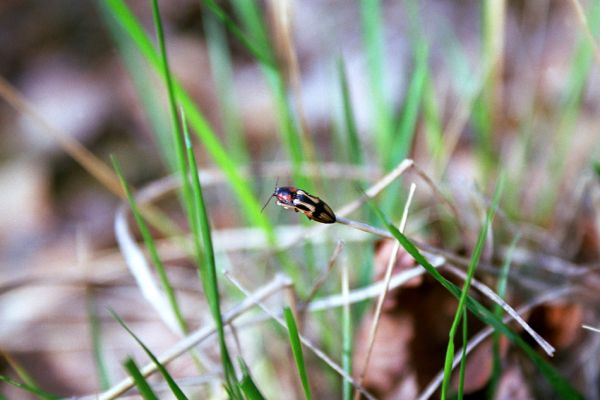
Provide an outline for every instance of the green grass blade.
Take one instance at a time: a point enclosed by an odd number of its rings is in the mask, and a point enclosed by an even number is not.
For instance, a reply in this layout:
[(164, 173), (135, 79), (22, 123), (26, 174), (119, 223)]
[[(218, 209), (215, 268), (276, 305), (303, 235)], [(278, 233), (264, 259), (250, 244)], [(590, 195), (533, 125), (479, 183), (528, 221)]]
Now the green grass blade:
[(152, 0), (153, 19), (160, 51), (160, 56), (161, 72), (167, 89), (168, 97), (169, 113), (170, 117), (175, 156), (177, 164), (177, 168), (180, 174), (182, 183), (182, 192), (183, 204), (189, 219), (190, 211), (193, 206), (192, 201), (192, 195), (189, 182), (187, 178), (188, 174), (186, 162), (186, 153), (184, 148), (182, 134), (178, 116), (173, 79), (169, 65), (161, 17), (157, 0)]
[(243, 393), (246, 399), (253, 400), (264, 400), (265, 398), (260, 391), (254, 382), (252, 378), (248, 367), (245, 362), (241, 359), (239, 359), (240, 368), (242, 372), (242, 378), (239, 383), (239, 386)]
[(457, 396), (459, 400), (462, 400), (464, 391), (465, 372), (466, 366), (466, 353), (468, 341), (468, 321), (467, 323), (468, 315), (467, 310), (463, 308), (462, 322), (463, 320), (462, 331), (463, 335), (462, 340), (463, 347), (462, 350), (459, 371), (459, 380), (458, 391)]
[(6, 383), (28, 392), (33, 394), (41, 399), (48, 400), (57, 400), (63, 398), (57, 395), (51, 394), (42, 390), (36, 386), (29, 384), (18, 382), (6, 376), (0, 375), (0, 381), (6, 382)]
[(158, 359), (150, 350), (129, 328), (120, 318), (113, 310), (109, 310), (115, 320), (129, 333), (145, 352), (148, 356), (153, 362), (156, 366), (161, 375), (165, 380), (172, 392), (178, 400), (187, 400), (187, 398), (183, 392), (179, 387), (170, 374), (167, 370)]
[(443, 125), (435, 90), (434, 81), (428, 69), (425, 79), (423, 91), (423, 116), (427, 145), (429, 150), (430, 158), (435, 171), (439, 173), (440, 167), (439, 163), (442, 158), (443, 150)]
[(131, 377), (141, 396), (145, 400), (157, 400), (159, 399), (156, 395), (147, 381), (141, 372), (139, 368), (135, 362), (132, 358), (127, 358), (123, 365), (126, 370)]
[(312, 399), (309, 381), (306, 367), (303, 355), (301, 343), (295, 319), (291, 310), (289, 307), (285, 307), (284, 314), (288, 330), (288, 334), (292, 351), (298, 372), (303, 386), (305, 397), (308, 400)]
[[(576, 389), (518, 335), (512, 331), (509, 327), (496, 317), (493, 313), (472, 297), (467, 295), (466, 300), (466, 306), (478, 319), (491, 326), (504, 335), (524, 352), (554, 388), (563, 398), (576, 399), (583, 399)], [(399, 241), (402, 246), (415, 260), (420, 265), (434, 278), (455, 297), (459, 299), (462, 293), (460, 289), (441, 275), (437, 269), (431, 265), (412, 242), (396, 228), (393, 224), (389, 223), (383, 214), (374, 204), (370, 203), (373, 208), (385, 225), (387, 230)]]
[(592, 166), (592, 168), (597, 177), (600, 177), (600, 161), (593, 161)]
[(501, 179), (498, 185), (491, 205), (489, 209), (484, 223), (479, 233), (478, 239), (474, 248), (467, 271), (467, 276), (462, 289), (454, 319), (449, 332), (449, 340), (446, 355), (446, 362), (444, 368), (444, 378), (441, 391), (441, 397), (446, 398), (451, 376), (452, 368), (452, 364), (454, 357), (454, 338), (457, 332), (462, 317), (465, 310), (468, 293), (477, 266), (492, 224), (493, 218), (497, 209), (503, 187), (503, 179)]
[(86, 305), (90, 328), (93, 351), (94, 362), (100, 389), (104, 392), (110, 388), (110, 380), (105, 358), (103, 353), (101, 323), (97, 310), (95, 299), (92, 293), (88, 293), (86, 297)]
[[(342, 366), (344, 371), (348, 376), (352, 376), (352, 347), (353, 345), (352, 316), (350, 304), (345, 303), (342, 312)], [(342, 389), (343, 393), (342, 398), (345, 400), (350, 400), (352, 397), (352, 389), (353, 387), (350, 381), (344, 379)], [(343, 265), (342, 292), (346, 296), (348, 296), (349, 287), (348, 278), (348, 267)]]
[[(226, 26), (233, 34), (256, 59), (262, 64), (271, 68), (276, 68), (273, 56), (269, 48), (262, 45), (266, 36), (266, 32), (260, 33), (259, 27), (251, 25), (250, 28), (251, 34), (249, 35), (245, 34), (235, 21), (216, 3), (212, 0), (204, 0), (203, 2), (216, 17), (223, 22)], [(245, 7), (244, 11), (251, 13), (246, 15), (246, 21), (256, 21), (258, 18), (258, 14), (250, 8), (251, 4), (241, 4)], [(234, 2), (233, 6), (238, 6), (241, 0)], [(252, 35), (259, 33), (258, 37)]]
[(211, 65), (211, 71), (218, 95), (217, 97), (219, 104), (221, 119), (228, 145), (232, 152), (232, 157), (237, 160), (239, 164), (246, 165), (250, 162), (250, 156), (248, 152), (248, 145), (245, 136), (236, 100), (236, 97), (233, 85), (233, 67), (227, 41), (226, 31), (216, 17), (209, 13), (203, 16), (203, 25), (206, 36), (209, 60)]
[[(173, 81), (174, 89), (177, 102), (183, 106), (190, 125), (201, 140), (207, 151), (213, 160), (225, 174), (234, 192), (240, 207), (247, 219), (263, 229), (270, 243), (274, 243), (275, 239), (272, 227), (266, 216), (260, 212), (262, 206), (250, 190), (246, 182), (238, 172), (238, 167), (235, 161), (229, 155), (206, 120), (192, 100), (177, 81)], [(122, 0), (106, 0), (103, 4), (107, 7), (111, 14), (129, 35), (143, 55), (156, 70), (161, 70), (161, 62), (158, 53), (139, 22)]]
[[(493, 361), (492, 366), (492, 374), (488, 388), (488, 398), (492, 399), (495, 398), (495, 393), (501, 377), (502, 369), (500, 350), (500, 335), (498, 332), (494, 332), (492, 338)], [(512, 242), (506, 255), (505, 261), (501, 269), (496, 290), (499, 297), (504, 298), (506, 294), (507, 285), (513, 252), (517, 244), (520, 239), (520, 235), (516, 235)], [(501, 319), (504, 313), (503, 308), (496, 304), (494, 308), (494, 313), (497, 318)]]
[(414, 54), (414, 67), (412, 75), (400, 115), (392, 146), (392, 152), (387, 167), (391, 168), (408, 156), (414, 140), (419, 111), (423, 96), (426, 79), (429, 73), (428, 60), (429, 47), (421, 30), (420, 17), (418, 13), (418, 5), (411, 1), (407, 1), (408, 12), (410, 16), (412, 49)]
[(177, 301), (176, 295), (167, 273), (164, 265), (158, 253), (154, 240), (137, 204), (129, 186), (124, 177), (120, 165), (114, 156), (112, 159), (113, 166), (118, 176), (122, 186), (126, 194), (130, 208), (134, 217), (152, 261), (155, 267), (161, 283), (166, 294), (170, 307), (173, 312), (180, 329), (184, 332), (187, 331), (187, 325)]
[[(289, 97), (283, 72), (277, 68), (273, 68), (269, 65), (262, 65), (262, 71), (269, 86), (274, 100), (281, 135), (292, 164), (292, 175), (295, 185), (310, 191), (313, 187), (311, 182), (304, 175), (301, 167), (305, 160), (305, 151), (310, 154), (311, 144), (308, 138), (303, 142), (299, 127)], [(238, 0), (232, 4), (241, 22), (262, 51), (268, 54), (270, 59), (275, 59), (275, 55), (270, 42), (267, 28), (262, 16), (263, 14), (254, 0)]]
[(111, 16), (106, 5), (102, 4), (104, 0), (98, 0), (99, 8), (102, 13), (110, 34), (117, 46), (120, 58), (123, 62), (126, 68), (138, 95), (138, 100), (142, 106), (146, 119), (149, 123), (157, 143), (160, 154), (169, 170), (176, 171), (176, 164), (175, 155), (171, 150), (173, 146), (169, 126), (169, 122), (163, 111), (163, 105), (154, 83), (156, 76), (149, 68), (148, 64), (143, 58), (138, 50), (130, 39), (125, 31)]
[(379, 0), (360, 0), (360, 7), (364, 46), (367, 54), (370, 89), (372, 107), (372, 114), (375, 118), (374, 127), (377, 147), (381, 165), (387, 165), (389, 161), (393, 128), (393, 124), (390, 106), (389, 106), (386, 92), (387, 80), (384, 69), (383, 44), (383, 22), (381, 16), (380, 4)]
[(197, 260), (200, 274), (209, 306), (217, 327), (221, 359), (223, 365), (227, 388), (233, 396), (241, 398), (234, 369), (225, 340), (225, 334), (221, 311), (213, 243), (212, 242), (212, 235), (207, 211), (199, 178), (197, 164), (187, 129), (187, 124), (183, 121), (188, 167), (191, 173), (194, 210), (193, 215), (196, 220), (194, 225), (198, 231), (194, 233), (195, 241), (198, 241), (198, 234), (202, 241), (203, 252), (197, 254)]
[(354, 111), (352, 106), (351, 97), (344, 60), (341, 56), (338, 59), (338, 73), (342, 98), (343, 111), (346, 131), (347, 132), (348, 158), (351, 163), (359, 165), (363, 165), (363, 158), (362, 149), (354, 115)]
[[(567, 83), (558, 114), (559, 116), (556, 131), (547, 140), (548, 134), (545, 135), (544, 147), (553, 149), (548, 166), (546, 185), (539, 193), (536, 210), (538, 219), (546, 219), (555, 207), (558, 194), (561, 193), (560, 185), (564, 183), (564, 176), (573, 157), (581, 157), (579, 153), (573, 153), (576, 124), (581, 113), (583, 96), (588, 88), (591, 76), (590, 69), (595, 65), (593, 58), (594, 47), (587, 37), (581, 37), (573, 55), (567, 58), (571, 60), (568, 75), (565, 79)], [(600, 31), (600, 2), (591, 2), (587, 13), (588, 23), (593, 36), (597, 37)], [(539, 147), (533, 150), (538, 151)]]

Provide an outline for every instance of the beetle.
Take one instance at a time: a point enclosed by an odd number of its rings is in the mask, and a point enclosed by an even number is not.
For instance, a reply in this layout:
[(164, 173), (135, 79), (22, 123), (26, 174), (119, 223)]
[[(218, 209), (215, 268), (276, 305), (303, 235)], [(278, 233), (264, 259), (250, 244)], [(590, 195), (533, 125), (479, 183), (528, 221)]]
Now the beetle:
[(292, 209), (296, 212), (301, 212), (310, 219), (321, 223), (330, 224), (336, 222), (336, 216), (330, 206), (318, 197), (312, 195), (301, 189), (289, 185), (284, 187), (276, 187), (274, 191), (267, 202), (263, 207), (263, 211), (268, 204), (271, 198), (274, 197), (277, 199), (277, 205), (281, 206), (287, 209)]

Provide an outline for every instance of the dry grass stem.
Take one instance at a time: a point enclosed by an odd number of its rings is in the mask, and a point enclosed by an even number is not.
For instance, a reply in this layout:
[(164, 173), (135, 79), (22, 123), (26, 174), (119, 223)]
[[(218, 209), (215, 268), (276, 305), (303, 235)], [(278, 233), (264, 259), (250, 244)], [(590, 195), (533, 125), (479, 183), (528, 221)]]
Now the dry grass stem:
[[(396, 240), (385, 271), (384, 283), (379, 296), (374, 316), (369, 335), (367, 351), (362, 369), (359, 375), (358, 382), (361, 386), (367, 371), (379, 324), (384, 302), (390, 286), (390, 282), (394, 265), (400, 248), (400, 243)], [(408, 216), (408, 212), (415, 190), (415, 185), (413, 182), (410, 187), (409, 193), (403, 212), (402, 218), (399, 227), (400, 232), (404, 232)], [(360, 393), (356, 392), (354, 398), (356, 400), (360, 399)]]
[(41, 115), (33, 107), (7, 80), (0, 76), (0, 96), (3, 98), (17, 110), (32, 119), (42, 127), (44, 132), (52, 137), (56, 140), (66, 153), (70, 156), (111, 192), (121, 198), (124, 198), (124, 194), (116, 174), (103, 162), (78, 141), (67, 133), (62, 131), (51, 124)]
[(582, 325), (582, 328), (585, 329), (598, 333), (600, 333), (600, 329), (598, 328), (593, 327), (588, 325)]
[(332, 270), (340, 254), (344, 247), (344, 242), (338, 240), (335, 248), (332, 255), (329, 260), (326, 270), (319, 276), (313, 285), (311, 290), (307, 296), (305, 302), (305, 308), (311, 302), (318, 291), (322, 286), (325, 282), (328, 276)]
[[(472, 278), (471, 285), (495, 303), (502, 307), (506, 313), (510, 315), (538, 344), (549, 356), (553, 356), (555, 349), (544, 339), (536, 332), (531, 327), (526, 321), (521, 318), (515, 310), (491, 289), (486, 285), (474, 278)], [(453, 274), (463, 280), (466, 280), (467, 276), (465, 272), (449, 264), (446, 264), (445, 268)]]

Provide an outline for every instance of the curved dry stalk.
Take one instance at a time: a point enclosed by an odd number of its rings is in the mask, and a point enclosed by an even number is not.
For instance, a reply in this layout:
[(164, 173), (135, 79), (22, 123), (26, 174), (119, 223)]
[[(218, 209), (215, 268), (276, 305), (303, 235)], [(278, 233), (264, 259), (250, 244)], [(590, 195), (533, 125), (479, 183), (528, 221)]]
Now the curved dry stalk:
[[(400, 249), (400, 243), (395, 241), (386, 269), (382, 290), (379, 296), (372, 325), (369, 334), (367, 352), (362, 369), (359, 375), (358, 382), (361, 386), (367, 371), (374, 344), (377, 331), (385, 299), (389, 289), (391, 277), (394, 265)], [(403, 233), (404, 232), (408, 216), (408, 212), (415, 190), (415, 185), (413, 182), (410, 187), (409, 193), (403, 212), (402, 218), (399, 227), (399, 231)], [(356, 400), (360, 399), (360, 393), (356, 391), (354, 398)]]
[(88, 172), (92, 176), (98, 180), (101, 184), (114, 194), (121, 198), (125, 197), (117, 176), (106, 163), (101, 160), (70, 134), (54, 126), (45, 118), (39, 113), (35, 109), (4, 77), (0, 76), (0, 97), (3, 98), (17, 110), (23, 114), (31, 118), (44, 129), (41, 130), (57, 141), (63, 150)]
[[(499, 305), (508, 314), (528, 333), (549, 356), (553, 356), (555, 350), (553, 346), (551, 345), (536, 332), (511, 306), (486, 285), (474, 278), (472, 278), (471, 285), (495, 303)], [(446, 269), (461, 279), (464, 280), (468, 277), (463, 271), (449, 264), (446, 264)]]
[[(375, 400), (376, 398), (344, 371), (342, 367), (335, 362), (325, 353), (299, 332), (300, 341), (318, 357), (323, 361), (331, 368), (355, 387), (357, 391), (365, 395), (368, 399)], [(258, 299), (255, 303), (257, 305), (267, 314), (287, 331), (287, 326), (284, 320), (279, 316), (281, 315), (272, 311)], [(238, 281), (229, 274), (224, 274), (240, 291), (246, 295), (250, 294)]]
[[(291, 285), (291, 279), (283, 274), (277, 274), (270, 282), (253, 292), (248, 294), (244, 300), (223, 315), (223, 323), (229, 324), (245, 312), (254, 307), (257, 303)], [(207, 338), (216, 333), (216, 328), (213, 324), (199, 329), (190, 334), (175, 344), (175, 345), (157, 358), (161, 364), (165, 365), (182, 355)], [(106, 391), (98, 395), (93, 395), (82, 398), (88, 400), (111, 400), (118, 397), (134, 386), (133, 380), (129, 377), (124, 379)], [(157, 371), (156, 365), (150, 362), (141, 369), (142, 374), (147, 377)]]
[[(570, 287), (565, 287), (554, 291), (543, 294), (523, 306), (518, 308), (515, 314), (520, 318), (520, 314), (523, 314), (529, 311), (533, 308), (544, 303), (557, 299), (571, 293), (574, 290)], [(427, 386), (419, 396), (417, 400), (427, 400), (433, 395), (443, 381), (444, 373), (443, 368)], [(468, 354), (494, 332), (493, 327), (488, 326), (471, 338), (467, 344), (466, 354)], [(462, 348), (457, 351), (453, 360), (452, 369), (454, 369), (460, 362), (463, 354), (463, 349)], [(503, 323), (508, 323), (513, 319), (513, 315), (506, 315), (503, 319)]]
[(158, 314), (160, 318), (169, 328), (172, 331), (182, 335), (183, 331), (179, 325), (174, 312), (170, 306), (167, 297), (152, 274), (150, 264), (141, 249), (135, 241), (127, 223), (127, 209), (124, 204), (119, 207), (116, 215), (114, 227), (116, 239), (127, 266), (134, 278), (144, 298)]
[(304, 304), (305, 305), (304, 310), (308, 306), (313, 299), (317, 292), (325, 282), (327, 277), (335, 265), (336, 261), (344, 247), (344, 242), (339, 240), (338, 240), (335, 248), (332, 255), (329, 260), (326, 270), (318, 277), (309, 293), (306, 297)]

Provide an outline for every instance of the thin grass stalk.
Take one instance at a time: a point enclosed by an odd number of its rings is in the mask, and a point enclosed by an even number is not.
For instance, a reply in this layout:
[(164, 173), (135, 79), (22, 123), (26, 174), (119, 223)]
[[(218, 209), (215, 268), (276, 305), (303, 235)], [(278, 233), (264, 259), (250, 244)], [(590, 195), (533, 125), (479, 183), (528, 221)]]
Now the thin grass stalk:
[(92, 289), (86, 289), (86, 309), (89, 322), (92, 346), (94, 363), (99, 387), (102, 391), (107, 390), (110, 386), (109, 372), (104, 355), (103, 349), (101, 323), (98, 313), (95, 298)]
[[(113, 317), (134, 339), (156, 366), (160, 373), (167, 383), (171, 391), (175, 396), (179, 400), (187, 400), (187, 398), (165, 367), (162, 365), (158, 359), (148, 347), (143, 343), (114, 311), (110, 310)], [(139, 370), (140, 369), (136, 369), (140, 376), (145, 382), (145, 379)]]
[[(384, 282), (381, 293), (379, 296), (375, 311), (372, 325), (369, 333), (367, 353), (359, 377), (358, 381), (361, 386), (367, 371), (374, 344), (379, 323), (386, 296), (388, 292), (393, 269), (400, 247), (400, 243), (396, 242), (395, 243), (389, 259), (385, 273)], [(408, 216), (408, 212), (416, 187), (413, 183), (410, 188), (409, 195), (404, 208), (402, 219), (399, 226), (399, 231), (404, 232)], [(356, 392), (354, 399), (357, 400), (360, 398), (360, 393)]]
[(230, 52), (228, 46), (226, 32), (216, 16), (208, 12), (203, 18), (203, 23), (207, 41), (208, 54), (213, 78), (218, 94), (217, 98), (219, 102), (221, 115), (221, 119), (229, 147), (233, 153), (233, 157), (237, 160), (240, 165), (247, 165), (250, 159), (250, 157), (238, 108), (235, 91), (233, 85), (233, 67)]
[(364, 161), (364, 159), (356, 122), (346, 70), (344, 59), (340, 56), (337, 63), (338, 69), (338, 73), (342, 102), (345, 126), (347, 134), (348, 161), (353, 164), (362, 165)]
[(365, 50), (367, 54), (368, 70), (372, 108), (373, 122), (380, 165), (387, 166), (390, 156), (391, 143), (393, 127), (391, 111), (386, 92), (387, 82), (387, 78), (384, 67), (383, 32), (384, 23), (381, 15), (380, 4), (380, 0), (360, 0), (360, 6), (361, 20), (363, 39)]
[(198, 168), (193, 150), (186, 126), (184, 130), (188, 167), (191, 172), (192, 188), (195, 209), (193, 214), (197, 219), (197, 225), (200, 229), (200, 234), (203, 244), (203, 253), (197, 255), (204, 258), (198, 260), (202, 282), (210, 309), (217, 328), (221, 356), (226, 382), (226, 387), (234, 398), (241, 398), (240, 390), (237, 384), (237, 380), (234, 367), (231, 360), (225, 339), (224, 325), (220, 307), (220, 301), (215, 259), (209, 220), (207, 211), (198, 174)]
[[(343, 262), (341, 268), (341, 278), (342, 296), (344, 300), (344, 304), (342, 310), (342, 368), (348, 376), (352, 376), (352, 340), (353, 336), (352, 325), (352, 317), (349, 299), (349, 283), (347, 263)], [(342, 387), (342, 396), (343, 400), (350, 400), (352, 395), (352, 384), (347, 379), (343, 378)]]
[[(493, 355), (492, 370), (492, 374), (487, 392), (490, 399), (495, 398), (495, 394), (499, 383), (502, 371), (502, 367), (500, 351), (500, 335), (498, 332), (494, 332), (492, 338), (492, 349)], [(518, 233), (513, 240), (506, 255), (505, 261), (502, 266), (498, 280), (496, 290), (497, 293), (500, 298), (504, 298), (506, 294), (508, 279), (512, 258), (513, 252), (517, 245), (520, 239), (520, 235)], [(496, 304), (494, 308), (494, 314), (499, 318), (503, 318), (503, 309), (500, 305)]]
[(496, 191), (492, 203), (489, 209), (484, 223), (480, 231), (478, 239), (473, 251), (470, 263), (467, 272), (467, 279), (465, 280), (459, 300), (455, 316), (449, 332), (449, 340), (446, 352), (444, 374), (444, 380), (442, 385), (441, 396), (442, 400), (446, 398), (451, 376), (452, 366), (452, 361), (454, 357), (454, 339), (461, 319), (466, 306), (469, 289), (489, 232), (499, 202), (503, 187), (503, 179), (501, 179), (497, 186)]

